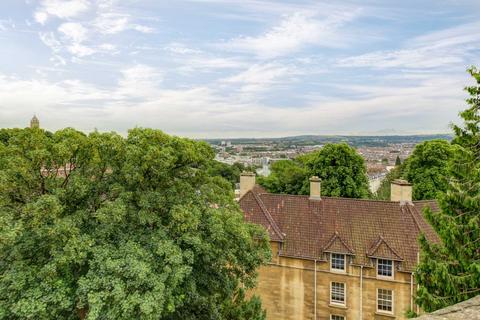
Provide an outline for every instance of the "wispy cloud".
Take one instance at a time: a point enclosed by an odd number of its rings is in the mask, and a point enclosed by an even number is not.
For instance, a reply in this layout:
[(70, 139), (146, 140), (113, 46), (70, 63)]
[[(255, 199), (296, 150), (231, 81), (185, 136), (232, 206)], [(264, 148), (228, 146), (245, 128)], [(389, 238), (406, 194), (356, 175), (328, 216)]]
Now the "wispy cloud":
[(244, 92), (256, 92), (266, 90), (274, 86), (291, 81), (292, 76), (299, 73), (299, 70), (293, 66), (273, 62), (268, 63), (251, 65), (247, 70), (223, 80), (226, 83), (241, 85), (240, 90)]
[(94, 27), (100, 32), (104, 34), (114, 34), (122, 32), (128, 30), (133, 30), (144, 33), (151, 33), (155, 30), (150, 27), (144, 25), (138, 24), (131, 22), (131, 15), (124, 13), (106, 12), (98, 15), (93, 23)]
[(271, 29), (256, 37), (248, 36), (243, 36), (234, 38), (222, 45), (225, 49), (247, 53), (252, 53), (262, 58), (272, 58), (282, 56), (299, 51), (306, 46), (311, 45), (330, 47), (341, 47), (345, 45), (345, 39), (342, 39), (342, 34), (338, 29), (346, 23), (358, 16), (358, 11), (356, 12), (341, 12), (333, 13), (320, 19), (316, 14), (308, 12), (297, 12), (291, 15), (285, 16), (279, 23)]
[(40, 6), (34, 13), (34, 17), (37, 22), (41, 24), (45, 24), (50, 17), (57, 17), (61, 19), (72, 18), (77, 16), (82, 13), (86, 12), (90, 7), (89, 1), (85, 0), (42, 0)]
[(445, 67), (453, 65), (461, 65), (467, 63), (471, 54), (480, 52), (478, 44), (480, 41), (480, 23), (474, 22), (455, 27), (433, 32), (417, 37), (406, 42), (401, 49), (395, 50), (385, 50), (370, 52), (361, 55), (340, 59), (338, 65), (345, 67), (369, 67), (381, 69), (384, 68), (434, 68)]

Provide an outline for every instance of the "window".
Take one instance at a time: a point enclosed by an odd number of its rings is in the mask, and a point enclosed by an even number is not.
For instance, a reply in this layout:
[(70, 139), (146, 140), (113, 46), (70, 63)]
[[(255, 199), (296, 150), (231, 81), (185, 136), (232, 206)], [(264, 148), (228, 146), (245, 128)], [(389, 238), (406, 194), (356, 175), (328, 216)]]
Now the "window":
[(334, 320), (345, 320), (345, 317), (344, 316), (336, 315), (331, 315), (331, 318), (329, 319)]
[(345, 255), (343, 254), (331, 253), (331, 268), (332, 270), (341, 271), (345, 271)]
[(392, 290), (382, 289), (377, 289), (377, 311), (379, 312), (383, 312), (392, 313), (393, 311), (393, 292)]
[(393, 277), (393, 261), (391, 260), (381, 259), (377, 259), (377, 275), (383, 277)]
[(331, 282), (331, 303), (341, 304), (344, 305), (345, 303), (345, 283)]

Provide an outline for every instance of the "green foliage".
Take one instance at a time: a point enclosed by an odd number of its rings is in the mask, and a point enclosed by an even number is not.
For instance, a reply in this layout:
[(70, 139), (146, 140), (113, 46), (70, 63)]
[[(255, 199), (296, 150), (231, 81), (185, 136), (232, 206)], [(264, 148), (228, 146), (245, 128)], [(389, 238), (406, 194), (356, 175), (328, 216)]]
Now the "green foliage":
[(270, 168), (272, 173), (266, 177), (259, 177), (257, 182), (273, 193), (298, 194), (308, 194), (308, 173), (303, 163), (293, 160), (280, 160), (273, 163)]
[(418, 314), (414, 311), (410, 309), (405, 312), (405, 316), (408, 318), (414, 318), (418, 317)]
[(408, 181), (413, 184), (413, 199), (417, 200), (432, 199), (437, 199), (440, 195), (446, 191), (448, 184), (448, 163), (451, 159), (453, 154), (453, 148), (447, 140), (430, 140), (417, 145), (412, 154), (404, 163), (404, 168), (403, 177)]
[(328, 144), (318, 151), (301, 156), (294, 160), (284, 160), (274, 163), (271, 168), (272, 173), (268, 177), (259, 179), (259, 183), (271, 192), (277, 193), (300, 194), (309, 194), (309, 178), (316, 175), (322, 179), (322, 195), (329, 196), (357, 198), (363, 198), (369, 196), (368, 183), (366, 169), (363, 158), (352, 148), (343, 142), (339, 144)]
[(395, 166), (398, 166), (402, 164), (400, 157), (397, 155), (395, 162)]
[(209, 165), (208, 172), (211, 176), (219, 176), (225, 179), (230, 182), (233, 188), (237, 182), (238, 183), (240, 178), (240, 174), (245, 171), (255, 172), (255, 168), (246, 166), (241, 163), (235, 163), (231, 165), (219, 162), (215, 160), (212, 160)]
[(366, 167), (363, 158), (351, 147), (344, 143), (338, 144), (328, 144), (318, 151), (307, 155), (304, 160), (309, 176), (319, 176), (322, 180), (322, 194), (329, 196), (355, 198), (365, 198), (369, 196), (368, 179), (367, 180)]
[(390, 172), (387, 173), (387, 174), (383, 180), (382, 180), (378, 189), (372, 196), (373, 199), (380, 200), (390, 200), (391, 196), (391, 183), (396, 179), (402, 178), (401, 177), (403, 173), (403, 165), (402, 165), (394, 167)]
[(250, 289), (255, 283), (256, 269), (269, 259), (270, 252), (266, 232), (260, 227), (245, 223), (228, 181), (208, 173), (214, 154), (206, 143), (169, 136), (157, 130), (135, 128), (130, 131), (127, 138), (111, 133), (94, 132), (89, 135), (68, 128), (51, 134), (39, 129), (21, 129), (9, 135), (8, 142), (0, 144), (0, 319), (259, 319), (264, 319), (265, 315), (257, 298), (246, 298), (241, 288)]
[(476, 81), (476, 85), (465, 88), (471, 97), (465, 101), (471, 106), (460, 114), (464, 121), (463, 126), (452, 126), (455, 132), (453, 158), (449, 166), (450, 183), (445, 194), (440, 197), (440, 211), (425, 210), (426, 217), (441, 238), (441, 243), (431, 243), (423, 235), (420, 240), (421, 250), (420, 262), (416, 271), (419, 288), (417, 295), (417, 301), (425, 311), (431, 311), (457, 303), (480, 294), (480, 252), (479, 248), (480, 230), (480, 85), (480, 72), (473, 67), (469, 71)]

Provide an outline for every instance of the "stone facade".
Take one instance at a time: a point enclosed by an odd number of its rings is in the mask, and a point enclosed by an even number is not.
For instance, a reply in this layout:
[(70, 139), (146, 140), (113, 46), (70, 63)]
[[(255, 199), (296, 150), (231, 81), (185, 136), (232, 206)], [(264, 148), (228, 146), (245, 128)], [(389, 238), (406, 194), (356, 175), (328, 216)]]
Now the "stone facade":
[[(279, 319), (292, 320), (305, 319), (330, 320), (332, 315), (344, 316), (344, 319), (379, 319), (406, 319), (405, 312), (412, 308), (412, 293), (414, 293), (415, 287), (411, 273), (395, 272), (393, 280), (377, 279), (376, 274), (376, 268), (348, 265), (344, 274), (330, 271), (330, 261), (316, 261), (316, 280), (315, 276), (315, 261), (304, 259), (282, 257), (278, 255), (279, 251), (279, 244), (272, 241), (272, 260), (270, 264), (260, 269), (258, 283), (255, 293), (261, 297), (263, 306), (267, 311), (267, 319)], [(392, 290), (394, 294), (392, 314), (377, 312), (377, 289), (387, 289)], [(330, 282), (340, 282), (346, 284), (346, 296), (345, 307), (330, 303)]]

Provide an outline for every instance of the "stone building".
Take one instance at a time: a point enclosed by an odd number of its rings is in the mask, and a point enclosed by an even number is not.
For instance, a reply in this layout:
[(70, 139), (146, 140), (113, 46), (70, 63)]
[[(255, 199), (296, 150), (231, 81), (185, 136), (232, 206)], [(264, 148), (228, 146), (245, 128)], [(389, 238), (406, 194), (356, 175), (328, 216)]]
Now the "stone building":
[(255, 183), (255, 175), (243, 174), (240, 180), (240, 204), (246, 220), (264, 226), (270, 235), (272, 254), (272, 259), (268, 265), (261, 268), (256, 292), (261, 298), (269, 319), (319, 319), (323, 320), (384, 319), (405, 319), (407, 310), (419, 311), (414, 302), (416, 285), (413, 271), (418, 260), (419, 247), (417, 241), (419, 234), (424, 233), (429, 241), (439, 241), (438, 236), (422, 216), (422, 210), (426, 205), (438, 211), (436, 201), (412, 201), (412, 186), (405, 181), (399, 180), (392, 183), (392, 201), (381, 201), (327, 197), (322, 196), (320, 179), (313, 177), (310, 181), (310, 196), (275, 194), (268, 193)]
[(40, 127), (39, 123), (39, 119), (34, 115), (31, 120), (30, 123), (30, 128), (38, 128)]

